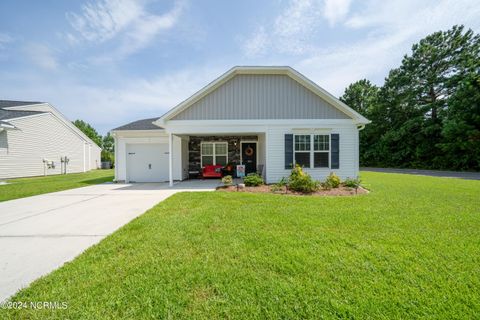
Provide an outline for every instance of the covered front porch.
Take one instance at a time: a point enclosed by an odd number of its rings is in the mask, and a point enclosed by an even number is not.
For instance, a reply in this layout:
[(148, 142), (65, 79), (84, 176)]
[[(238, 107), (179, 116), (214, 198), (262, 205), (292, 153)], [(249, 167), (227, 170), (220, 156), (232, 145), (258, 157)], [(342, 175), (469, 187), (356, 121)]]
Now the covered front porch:
[(245, 165), (245, 175), (251, 173), (257, 173), (265, 177), (266, 163), (266, 153), (265, 132), (258, 132), (256, 133), (245, 133), (207, 134), (169, 134), (169, 145), (176, 148), (170, 149), (169, 156), (170, 169), (169, 172), (169, 182), (172, 187), (176, 176), (174, 169), (181, 169), (181, 174), (182, 180), (189, 179), (197, 179), (218, 178), (222, 175), (232, 175), (235, 179), (236, 173), (237, 165)]

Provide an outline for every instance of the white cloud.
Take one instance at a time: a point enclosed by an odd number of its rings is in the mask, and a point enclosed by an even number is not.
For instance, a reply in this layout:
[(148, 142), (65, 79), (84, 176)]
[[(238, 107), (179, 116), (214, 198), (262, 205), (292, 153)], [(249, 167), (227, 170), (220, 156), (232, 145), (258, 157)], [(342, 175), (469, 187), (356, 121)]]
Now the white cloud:
[[(348, 84), (362, 78), (368, 78), (381, 85), (390, 69), (398, 66), (404, 54), (408, 54), (413, 44), (430, 33), (440, 30), (446, 30), (457, 24), (464, 24), (468, 27), (480, 32), (480, 6), (473, 0), (443, 0), (439, 1), (429, 0), (420, 1), (414, 0), (369, 0), (363, 2), (355, 12), (351, 12), (349, 1), (336, 1), (328, 11), (329, 1), (324, 2), (323, 10), (317, 11), (313, 1), (292, 1), (282, 14), (272, 20), (274, 26), (278, 27), (281, 18), (284, 34), (289, 36), (283, 39), (275, 29), (265, 33), (270, 35), (271, 46), (263, 49), (263, 60), (268, 61), (271, 56), (278, 57), (278, 53), (286, 53), (283, 63), (292, 65), (334, 94), (340, 95)], [(357, 34), (357, 38), (346, 41), (332, 39), (327, 43), (320, 40), (330, 32), (335, 32), (334, 28), (326, 30), (319, 34), (318, 22), (321, 15), (335, 28), (350, 29)], [(291, 44), (298, 46), (297, 50), (283, 51), (277, 46), (291, 40)], [(305, 21), (305, 25), (296, 24), (295, 22)], [(291, 12), (287, 16), (284, 12)]]
[(312, 39), (322, 31), (322, 24), (325, 20), (332, 27), (339, 22), (345, 19), (349, 11), (351, 0), (291, 0), (284, 10), (277, 16), (271, 24), (259, 27), (243, 44), (243, 50), (247, 56), (252, 57), (264, 55), (269, 50), (274, 50), (283, 53), (301, 55), (315, 48), (312, 44)]
[(9, 34), (5, 33), (0, 33), (0, 49), (2, 48), (7, 44), (13, 41), (13, 39)]
[(261, 56), (261, 55), (265, 54), (269, 45), (269, 41), (268, 36), (265, 31), (265, 28), (262, 26), (257, 29), (252, 37), (248, 41), (244, 43), (243, 50), (245, 54), (249, 57)]
[(25, 100), (46, 101), (51, 103), (71, 120), (82, 119), (90, 123), (103, 134), (117, 126), (143, 118), (158, 117), (206, 85), (225, 71), (228, 66), (209, 66), (180, 70), (149, 79), (132, 77), (121, 85), (106, 82), (101, 85), (87, 85), (69, 77), (65, 73), (53, 78), (47, 76), (29, 75), (8, 74), (0, 72), (0, 78), (7, 79), (0, 87), (0, 96), (9, 99), (16, 99), (20, 97)]
[[(121, 42), (116, 51), (109, 54), (110, 58), (116, 59), (121, 58), (137, 51), (145, 47), (162, 31), (168, 30), (175, 26), (185, 6), (185, 2), (182, 0), (175, 1), (172, 9), (165, 13), (160, 15), (150, 13), (147, 7), (150, 1), (144, 0), (98, 0), (87, 3), (83, 6), (80, 14), (70, 12), (66, 14), (68, 20), (76, 32), (77, 36), (72, 33), (66, 33), (65, 37), (70, 44), (77, 44), (83, 40), (99, 43), (114, 39), (118, 39)], [(98, 58), (98, 60), (106, 60), (107, 56)]]
[(57, 60), (54, 54), (51, 49), (47, 46), (43, 44), (34, 43), (26, 46), (24, 49), (25, 54), (29, 57), (30, 61), (37, 66), (43, 69), (50, 70), (56, 70), (58, 66)]
[(338, 22), (344, 19), (349, 11), (351, 0), (325, 0), (323, 13), (324, 17), (329, 21), (330, 26), (334, 26)]

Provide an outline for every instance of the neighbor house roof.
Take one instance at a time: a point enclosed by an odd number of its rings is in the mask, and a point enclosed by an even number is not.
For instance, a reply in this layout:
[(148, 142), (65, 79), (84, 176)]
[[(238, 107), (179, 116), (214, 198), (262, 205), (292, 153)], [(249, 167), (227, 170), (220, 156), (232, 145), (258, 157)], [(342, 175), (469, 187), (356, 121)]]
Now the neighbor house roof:
[(101, 148), (78, 128), (59, 111), (54, 107), (47, 102), (27, 101), (0, 100), (0, 120), (4, 119), (5, 120), (41, 114), (50, 114), (61, 121), (69, 128), (73, 131), (84, 140), (89, 143), (99, 148)]
[(365, 124), (370, 123), (370, 121), (322, 88), (291, 67), (285, 66), (236, 66), (231, 69), (216, 79), (199, 91), (170, 110), (154, 122), (158, 125), (163, 125), (163, 124), (191, 106), (195, 103), (215, 90), (238, 74), (258, 74), (263, 75), (265, 74), (286, 75), (299, 83), (353, 119), (358, 124)]
[(0, 100), (0, 108), (4, 108), (20, 106), (33, 105), (37, 104), (41, 104), (44, 102), (26, 101), (22, 101), (4, 100)]
[(111, 131), (124, 130), (160, 130), (164, 128), (162, 128), (152, 123), (158, 119), (158, 117), (156, 118), (151, 118), (139, 120), (132, 122), (114, 129)]
[(46, 112), (38, 111), (31, 111), (15, 110), (3, 109), (0, 105), (0, 120), (5, 120), (17, 118), (20, 118), (33, 115), (45, 113)]

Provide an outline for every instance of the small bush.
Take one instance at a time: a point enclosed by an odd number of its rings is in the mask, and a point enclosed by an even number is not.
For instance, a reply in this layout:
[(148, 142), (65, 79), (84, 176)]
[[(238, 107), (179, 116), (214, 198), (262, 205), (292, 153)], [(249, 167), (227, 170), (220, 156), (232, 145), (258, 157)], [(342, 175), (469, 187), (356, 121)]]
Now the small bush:
[(334, 188), (338, 188), (340, 185), (341, 181), (340, 179), (335, 173), (331, 172), (329, 176), (326, 179), (324, 183), (327, 187)]
[(283, 191), (284, 187), (285, 186), (283, 186), (278, 183), (276, 184), (274, 184), (270, 186), (270, 191), (275, 192), (273, 193)]
[(347, 187), (357, 189), (359, 188), (361, 184), (361, 180), (357, 178), (356, 179), (352, 178), (347, 178), (343, 183), (344, 186)]
[(222, 183), (227, 186), (228, 185), (232, 185), (233, 181), (233, 179), (231, 175), (227, 175), (222, 178)]
[(288, 184), (288, 188), (293, 191), (304, 193), (312, 193), (318, 190), (319, 186), (319, 183), (311, 178), (310, 174), (305, 173), (301, 167), (297, 165), (296, 167), (292, 169), (291, 174), (289, 178)]
[(259, 186), (263, 184), (264, 183), (263, 178), (259, 175), (255, 173), (250, 173), (252, 174), (248, 174), (244, 179), (243, 178), (245, 186)]

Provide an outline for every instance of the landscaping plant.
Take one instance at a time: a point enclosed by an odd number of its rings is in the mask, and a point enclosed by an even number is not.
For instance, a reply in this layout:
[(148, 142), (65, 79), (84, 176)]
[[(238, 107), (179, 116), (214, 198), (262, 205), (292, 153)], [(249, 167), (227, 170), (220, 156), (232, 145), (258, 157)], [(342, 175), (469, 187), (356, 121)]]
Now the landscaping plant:
[(297, 165), (292, 169), (289, 179), (288, 184), (288, 189), (298, 192), (305, 193), (313, 193), (319, 189), (319, 182), (312, 179), (308, 173), (304, 172), (301, 166)]
[(264, 184), (263, 178), (258, 174), (256, 173), (251, 173), (244, 177), (244, 182), (245, 186), (259, 186)]
[(222, 178), (222, 183), (226, 186), (232, 185), (233, 181), (233, 179), (231, 175), (227, 175)]
[(331, 172), (324, 182), (322, 183), (322, 187), (325, 189), (339, 188), (341, 181), (340, 179), (335, 173)]

